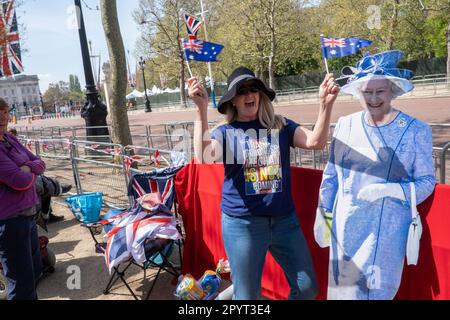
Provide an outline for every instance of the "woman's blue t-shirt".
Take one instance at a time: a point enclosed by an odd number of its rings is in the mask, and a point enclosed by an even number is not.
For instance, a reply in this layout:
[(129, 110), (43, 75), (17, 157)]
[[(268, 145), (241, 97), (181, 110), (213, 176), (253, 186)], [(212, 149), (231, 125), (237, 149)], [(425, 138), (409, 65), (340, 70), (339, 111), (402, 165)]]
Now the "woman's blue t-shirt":
[(221, 209), (225, 213), (232, 216), (244, 216), (248, 215), (263, 216), (281, 216), (295, 211), (291, 193), (290, 158), (290, 148), (293, 144), (294, 133), (299, 124), (286, 118), (286, 124), (281, 130), (272, 130), (269, 136), (268, 130), (263, 127), (258, 120), (247, 122), (235, 121), (229, 124), (220, 125), (212, 131), (211, 138), (217, 140), (222, 146), (222, 160), (224, 164), (225, 176), (222, 191)]

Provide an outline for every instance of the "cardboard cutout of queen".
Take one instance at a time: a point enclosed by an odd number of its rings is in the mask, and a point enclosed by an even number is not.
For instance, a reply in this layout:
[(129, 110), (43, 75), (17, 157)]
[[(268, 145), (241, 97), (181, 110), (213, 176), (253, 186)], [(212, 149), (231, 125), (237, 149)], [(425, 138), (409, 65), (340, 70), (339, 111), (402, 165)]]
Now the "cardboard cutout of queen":
[(410, 182), (414, 182), (417, 204), (421, 203), (433, 192), (435, 184), (434, 166), (432, 156), (432, 135), (430, 126), (392, 107), (391, 103), (393, 99), (412, 90), (414, 86), (409, 80), (412, 75), (412, 71), (396, 68), (403, 53), (399, 51), (388, 51), (373, 55), (367, 55), (358, 62), (355, 68), (348, 68), (342, 91), (360, 99), (363, 111), (340, 118), (334, 131), (329, 160), (325, 169), (320, 189), (319, 202), (314, 229), (316, 241), (323, 247), (330, 245), (328, 299), (355, 299), (360, 300), (393, 299), (399, 287), (406, 253), (408, 230), (411, 223), (411, 193)]

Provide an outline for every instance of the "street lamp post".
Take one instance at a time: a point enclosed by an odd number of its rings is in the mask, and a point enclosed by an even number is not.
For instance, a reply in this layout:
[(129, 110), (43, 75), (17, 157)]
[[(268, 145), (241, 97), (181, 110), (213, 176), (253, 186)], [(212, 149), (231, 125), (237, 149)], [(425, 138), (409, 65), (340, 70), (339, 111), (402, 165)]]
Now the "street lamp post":
[(39, 97), (42, 110), (41, 109), (41, 114), (42, 116), (45, 112), (43, 97), (41, 92), (39, 92)]
[(145, 61), (142, 56), (140, 59), (139, 64), (142, 71), (143, 80), (145, 97), (145, 112), (152, 112), (149, 99), (148, 97), (147, 90), (145, 75), (144, 68), (145, 70)]
[(106, 117), (108, 113), (105, 104), (100, 99), (95, 83), (91, 65), (90, 56), (83, 17), (81, 5), (81, 0), (74, 0), (77, 14), (80, 41), (86, 85), (86, 101), (81, 110), (81, 116), (85, 119), (86, 127), (87, 140), (92, 141), (105, 142), (109, 142), (109, 132), (107, 126)]

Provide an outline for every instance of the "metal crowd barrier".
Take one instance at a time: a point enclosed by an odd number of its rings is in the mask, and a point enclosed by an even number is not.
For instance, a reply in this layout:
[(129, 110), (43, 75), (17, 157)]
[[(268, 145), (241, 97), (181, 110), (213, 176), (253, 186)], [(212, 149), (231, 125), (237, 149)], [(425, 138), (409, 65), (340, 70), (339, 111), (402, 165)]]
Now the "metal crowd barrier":
[(62, 139), (42, 139), (38, 140), (19, 137), (20, 141), (32, 152), (41, 157), (46, 163), (48, 174), (62, 180), (74, 182), (77, 193), (94, 192), (102, 192), (105, 206), (115, 208), (124, 209), (133, 204), (133, 199), (127, 196), (129, 177), (133, 172), (148, 172), (157, 168), (168, 167), (171, 162), (170, 155), (171, 151), (137, 146), (123, 146), (116, 144), (89, 141)]
[[(439, 182), (443, 184), (445, 184), (447, 180), (446, 178), (447, 170), (447, 161), (446, 163), (447, 157), (447, 152), (449, 151), (450, 147), (450, 142), (448, 142), (442, 147), (433, 147), (433, 152), (435, 160), (435, 166), (436, 170), (439, 170)], [(439, 163), (437, 163), (436, 159), (439, 159)]]
[[(150, 126), (138, 125), (134, 125), (130, 126), (132, 133), (133, 141), (138, 142), (134, 144), (145, 148), (157, 150), (173, 150), (174, 148), (187, 154), (189, 160), (194, 153), (193, 146), (194, 146), (193, 139), (194, 121), (187, 121), (183, 122), (176, 122)], [(86, 137), (85, 131), (86, 127), (62, 127), (30, 128), (27, 127), (23, 128), (17, 128), (22, 139), (52, 139), (59, 142), (64, 141), (63, 137), (72, 141), (83, 141), (90, 140), (95, 137)], [(291, 156), (291, 165), (298, 166), (320, 169), (324, 169), (329, 157), (329, 148), (335, 124), (331, 124), (330, 129), (330, 134), (326, 148), (323, 150), (314, 150), (292, 149)], [(433, 154), (436, 170), (436, 175), (441, 183), (447, 182), (446, 174), (450, 171), (446, 170), (448, 145), (442, 147), (435, 145), (433, 150)], [(450, 124), (445, 124), (429, 123), (433, 130), (433, 137), (437, 136), (441, 142), (443, 140), (450, 140), (446, 137), (450, 135)], [(55, 158), (62, 149), (53, 144), (50, 147)], [(313, 130), (314, 124), (310, 123), (302, 123), (303, 126)], [(210, 121), (209, 125), (211, 129), (218, 123)], [(38, 153), (43, 148), (38, 144), (35, 148)], [(44, 156), (49, 157), (52, 155), (48, 152)]]
[(170, 166), (170, 151), (136, 146), (124, 146), (116, 144), (92, 142), (93, 141), (80, 141), (76, 140), (72, 142), (72, 165), (78, 193), (89, 192), (102, 192), (105, 205), (110, 207), (124, 209), (133, 204), (133, 198), (127, 196), (127, 193), (130, 175), (134, 172), (148, 172), (158, 168)]

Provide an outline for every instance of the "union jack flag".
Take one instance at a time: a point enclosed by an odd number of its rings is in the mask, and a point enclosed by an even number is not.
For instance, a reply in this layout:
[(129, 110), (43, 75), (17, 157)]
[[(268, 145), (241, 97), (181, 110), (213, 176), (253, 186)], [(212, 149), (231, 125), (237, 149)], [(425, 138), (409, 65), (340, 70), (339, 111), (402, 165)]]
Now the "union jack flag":
[(182, 39), (182, 44), (183, 48), (188, 50), (192, 52), (195, 52), (200, 54), (202, 53), (203, 45), (203, 41), (195, 39), (190, 38), (188, 39)]
[(16, 15), (14, 8), (14, 1), (13, 0), (0, 3), (0, 42), (1, 54), (0, 77), (9, 76), (23, 72), (23, 66), (21, 60), (21, 52), (20, 47), (18, 27)]
[[(122, 217), (116, 222), (117, 226), (104, 236), (109, 238), (107, 244), (105, 251), (105, 262), (110, 272), (116, 266), (132, 257), (138, 263), (144, 263), (148, 258), (145, 251), (145, 241), (159, 238), (173, 240), (179, 240), (181, 236), (177, 229), (177, 220), (166, 206), (161, 203), (157, 203), (150, 211), (144, 210), (138, 203), (129, 214)], [(129, 219), (131, 215), (134, 219)]]
[(130, 182), (128, 186), (128, 195), (134, 197), (132, 198), (137, 199), (148, 193), (160, 192), (162, 199), (162, 203), (171, 209), (174, 201), (174, 178), (176, 174), (183, 166), (179, 166), (177, 167), (173, 167), (158, 169), (148, 173), (139, 173), (135, 174), (130, 178)]
[(184, 14), (184, 18), (186, 23), (188, 34), (190, 39), (197, 39), (197, 34), (199, 30), (202, 23), (202, 22), (187, 14)]
[(182, 238), (177, 228), (177, 222), (172, 214), (168, 215), (162, 211), (138, 222), (136, 227), (134, 229), (134, 238), (131, 252), (134, 259), (137, 263), (142, 263), (152, 256), (146, 252), (145, 242), (148, 240), (163, 239), (178, 240)]
[[(103, 220), (99, 221), (100, 224), (105, 225), (111, 225), (111, 230), (106, 231), (105, 237), (109, 237), (116, 232), (113, 228), (120, 228), (140, 220), (148, 216), (151, 212), (162, 211), (171, 214), (170, 210), (166, 206), (162, 204), (162, 199), (160, 193), (149, 193), (139, 198), (133, 207), (128, 211), (124, 212), (119, 210), (120, 212)], [(115, 208), (110, 212), (115, 213)]]
[(119, 229), (127, 225), (135, 222), (141, 220), (147, 216), (149, 216), (147, 212), (142, 210), (142, 208), (139, 204), (135, 204), (129, 211), (122, 213), (118, 215), (105, 220), (99, 222), (104, 225), (110, 223), (113, 228), (108, 232), (105, 235), (106, 238), (111, 237)]

